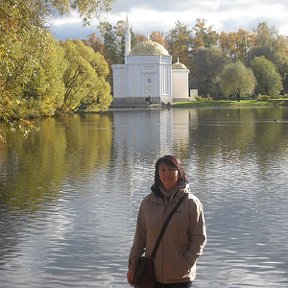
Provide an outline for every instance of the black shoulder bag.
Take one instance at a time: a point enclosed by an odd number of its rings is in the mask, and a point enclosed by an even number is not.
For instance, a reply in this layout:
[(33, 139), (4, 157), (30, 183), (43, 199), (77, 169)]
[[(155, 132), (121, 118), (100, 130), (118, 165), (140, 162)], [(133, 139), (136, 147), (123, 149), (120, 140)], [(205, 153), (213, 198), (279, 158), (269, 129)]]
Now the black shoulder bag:
[(153, 288), (155, 279), (154, 274), (154, 266), (153, 259), (155, 256), (161, 240), (168, 225), (172, 217), (176, 211), (177, 209), (186, 197), (187, 194), (183, 195), (176, 204), (176, 205), (171, 212), (163, 225), (155, 245), (153, 251), (150, 258), (143, 255), (140, 257), (135, 271), (134, 278), (134, 284), (133, 284), (135, 288)]

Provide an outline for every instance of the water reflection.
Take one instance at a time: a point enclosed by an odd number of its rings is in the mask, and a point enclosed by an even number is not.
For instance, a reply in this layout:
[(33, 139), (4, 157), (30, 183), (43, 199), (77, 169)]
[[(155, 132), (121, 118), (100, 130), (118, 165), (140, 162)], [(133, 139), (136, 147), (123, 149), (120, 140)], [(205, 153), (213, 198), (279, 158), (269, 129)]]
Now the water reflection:
[(116, 111), (101, 115), (76, 115), (54, 119), (45, 119), (34, 125), (40, 127), (27, 135), (7, 132), (6, 142), (0, 142), (0, 270), (1, 288), (101, 287), (127, 287), (126, 280), (127, 255), (131, 244), (138, 207), (141, 200), (148, 192), (153, 178), (153, 166), (158, 157), (166, 153), (174, 153), (182, 158), (190, 179), (192, 191), (204, 202), (208, 229), (208, 246), (199, 264), (198, 278), (193, 287), (288, 287), (287, 266), (288, 247), (286, 239), (288, 228), (287, 168), (288, 160), (288, 116), (287, 109), (280, 108), (234, 109), (180, 109), (164, 110)]

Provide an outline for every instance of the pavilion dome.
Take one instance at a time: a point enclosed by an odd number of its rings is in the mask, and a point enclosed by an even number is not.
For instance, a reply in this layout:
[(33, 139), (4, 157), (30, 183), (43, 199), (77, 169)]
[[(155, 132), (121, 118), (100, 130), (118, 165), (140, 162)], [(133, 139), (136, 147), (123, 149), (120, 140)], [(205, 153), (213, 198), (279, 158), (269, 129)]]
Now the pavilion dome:
[(170, 56), (167, 50), (160, 44), (156, 42), (149, 40), (147, 40), (139, 43), (132, 48), (129, 54), (129, 56)]
[(177, 63), (176, 61), (172, 66), (172, 69), (180, 69), (187, 70), (187, 68), (183, 63), (179, 62), (179, 56), (177, 59)]

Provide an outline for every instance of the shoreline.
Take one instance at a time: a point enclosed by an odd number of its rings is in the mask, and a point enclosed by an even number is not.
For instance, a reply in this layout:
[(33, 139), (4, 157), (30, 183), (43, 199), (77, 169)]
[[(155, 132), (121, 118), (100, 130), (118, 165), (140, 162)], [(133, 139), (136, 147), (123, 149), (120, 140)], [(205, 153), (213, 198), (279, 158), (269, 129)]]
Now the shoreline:
[(172, 106), (174, 108), (199, 108), (212, 107), (210, 108), (216, 107), (214, 108), (221, 107), (233, 107), (237, 108), (244, 107), (250, 108), (248, 107), (264, 107), (264, 106), (268, 107), (274, 106), (272, 107), (279, 106), (288, 106), (288, 99), (274, 99), (272, 100), (268, 100), (264, 101), (258, 100), (242, 100), (238, 102), (239, 101), (233, 100), (214, 100), (187, 102), (181, 102), (173, 103)]

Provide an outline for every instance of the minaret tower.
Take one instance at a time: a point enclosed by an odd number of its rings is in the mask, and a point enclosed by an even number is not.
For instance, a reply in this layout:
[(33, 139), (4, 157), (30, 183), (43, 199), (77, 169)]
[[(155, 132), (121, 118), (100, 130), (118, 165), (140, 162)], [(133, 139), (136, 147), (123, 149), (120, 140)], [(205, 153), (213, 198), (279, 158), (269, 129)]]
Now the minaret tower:
[(131, 50), (131, 39), (130, 26), (128, 16), (127, 14), (126, 21), (125, 38), (125, 64), (127, 64), (127, 60), (126, 58), (129, 54), (129, 53)]

